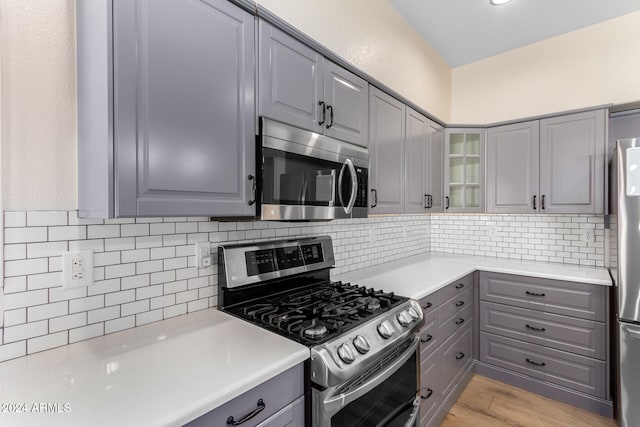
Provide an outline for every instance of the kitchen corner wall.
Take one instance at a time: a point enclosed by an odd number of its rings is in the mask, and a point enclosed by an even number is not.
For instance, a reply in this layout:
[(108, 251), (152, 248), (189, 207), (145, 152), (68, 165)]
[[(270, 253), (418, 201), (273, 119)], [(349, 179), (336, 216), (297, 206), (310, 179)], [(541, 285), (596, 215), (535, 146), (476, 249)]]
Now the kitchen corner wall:
[[(339, 220), (321, 223), (283, 223), (254, 221), (238, 222), (217, 222), (202, 218), (145, 218), (89, 221), (77, 219), (77, 211), (10, 211), (4, 213), (4, 292), (5, 296), (4, 327), (0, 343), (0, 361), (6, 360), (203, 309), (217, 306), (217, 264), (205, 269), (195, 268), (195, 241), (210, 241), (215, 261), (218, 244), (324, 234), (332, 236), (336, 260), (336, 272), (344, 272), (367, 267), (429, 251), (429, 215), (381, 216), (356, 220)], [(62, 252), (85, 249), (94, 249), (94, 285), (67, 290), (62, 288)]]
[[(492, 215), (449, 214), (431, 216), (431, 251), (471, 255), (487, 256), (601, 267), (605, 267), (605, 250), (604, 217), (593, 215)], [(580, 240), (584, 230), (592, 230), (594, 237), (593, 243)]]

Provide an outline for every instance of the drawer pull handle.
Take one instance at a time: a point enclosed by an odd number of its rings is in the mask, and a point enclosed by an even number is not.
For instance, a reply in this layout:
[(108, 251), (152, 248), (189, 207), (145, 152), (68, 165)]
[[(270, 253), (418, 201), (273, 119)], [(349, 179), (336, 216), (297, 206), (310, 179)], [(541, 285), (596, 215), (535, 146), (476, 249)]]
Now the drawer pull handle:
[(460, 307), (464, 305), (466, 303), (463, 301), (458, 301), (455, 305), (456, 307)]
[(421, 307), (425, 310), (426, 310), (432, 307), (433, 304), (431, 302), (427, 302), (426, 304)]
[(527, 330), (528, 329), (540, 332), (542, 332), (546, 331), (546, 328), (541, 328), (530, 326), (528, 323), (526, 326)]
[(460, 360), (465, 357), (465, 354), (463, 352), (459, 352), (456, 356), (456, 360)]
[(539, 362), (533, 361), (528, 358), (526, 358), (526, 362), (533, 365), (537, 366), (542, 367), (546, 366), (546, 363), (542, 362)]
[(421, 339), (421, 342), (424, 343), (430, 342), (433, 339), (432, 335), (428, 334), (426, 338), (425, 339)]
[(422, 400), (426, 400), (430, 398), (432, 396), (433, 392), (433, 390), (429, 388), (427, 388), (427, 395), (425, 396), (422, 395), (420, 396)]
[(459, 318), (455, 323), (456, 325), (460, 325), (464, 323), (465, 319), (463, 318)]
[(544, 297), (547, 295), (544, 293), (538, 293), (534, 292), (526, 291), (526, 295), (538, 297)]
[(259, 399), (257, 403), (257, 408), (239, 420), (235, 421), (233, 416), (228, 417), (226, 424), (236, 426), (240, 425), (253, 418), (256, 416), (266, 408), (266, 405), (263, 399)]
[(458, 289), (462, 289), (465, 285), (462, 283), (460, 283), (456, 285), (455, 288)]

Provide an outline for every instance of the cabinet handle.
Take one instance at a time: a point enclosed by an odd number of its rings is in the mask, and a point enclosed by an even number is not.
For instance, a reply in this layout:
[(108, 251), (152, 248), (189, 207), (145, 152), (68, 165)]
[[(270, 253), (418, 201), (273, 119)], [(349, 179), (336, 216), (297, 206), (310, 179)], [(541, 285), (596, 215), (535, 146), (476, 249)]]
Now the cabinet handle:
[(430, 210), (433, 206), (433, 199), (432, 195), (429, 194), (428, 197), (428, 207)]
[(422, 395), (420, 396), (422, 400), (426, 400), (430, 398), (433, 393), (433, 390), (429, 388), (427, 388), (427, 395), (425, 396)]
[(458, 289), (462, 289), (465, 285), (462, 283), (460, 283), (456, 285), (455, 288)]
[(427, 302), (425, 306), (424, 304), (422, 307), (425, 311), (426, 310), (432, 307), (432, 303), (431, 302)]
[(459, 352), (456, 356), (456, 360), (460, 360), (465, 357), (465, 354), (463, 352)]
[(329, 110), (330, 116), (330, 123), (326, 125), (326, 129), (328, 129), (333, 126), (334, 122), (334, 111), (333, 106), (329, 105), (327, 105), (327, 109)]
[(374, 204), (369, 207), (373, 208), (376, 207), (378, 202), (377, 195), (377, 191), (378, 190), (374, 189), (369, 190), (373, 193), (374, 193)]
[(464, 305), (465, 303), (465, 302), (461, 300), (459, 301), (455, 304), (456, 307), (460, 307)]
[(430, 342), (433, 339), (432, 335), (428, 334), (426, 338), (425, 339), (421, 339), (421, 342), (424, 343)]
[(255, 176), (251, 175), (248, 175), (248, 180), (252, 182), (252, 188), (253, 200), (249, 200), (248, 203), (249, 206), (251, 206), (255, 204), (256, 202), (256, 180)]
[(537, 209), (537, 205), (536, 201), (537, 197), (535, 194), (533, 197), (533, 209), (535, 210)]
[(259, 399), (257, 403), (257, 408), (239, 420), (235, 421), (233, 416), (228, 417), (226, 424), (236, 426), (240, 425), (253, 418), (256, 416), (266, 408), (266, 405), (263, 399)]
[(460, 325), (464, 323), (465, 321), (465, 319), (463, 318), (459, 318), (455, 323), (456, 325)]
[(547, 295), (544, 293), (538, 293), (527, 291), (526, 290), (526, 295), (538, 297), (544, 297)]
[(428, 201), (428, 197), (429, 197), (426, 193), (424, 196), (424, 209), (428, 209), (429, 208)]
[(446, 209), (448, 210), (449, 208), (450, 203), (449, 196), (445, 196), (446, 203), (445, 208)]
[(540, 328), (531, 326), (528, 324), (526, 324), (526, 328), (532, 330), (540, 332), (542, 332), (546, 331), (546, 328)]
[(320, 122), (318, 123), (320, 126), (324, 124), (326, 121), (326, 107), (325, 102), (321, 101), (318, 102), (318, 103), (321, 108), (322, 106), (322, 118)]
[(543, 195), (542, 194), (541, 201), (541, 209), (544, 210), (545, 210), (545, 197), (547, 196)]
[(546, 363), (542, 362), (538, 362), (531, 360), (528, 358), (525, 359), (527, 363), (537, 366), (542, 367), (546, 366)]

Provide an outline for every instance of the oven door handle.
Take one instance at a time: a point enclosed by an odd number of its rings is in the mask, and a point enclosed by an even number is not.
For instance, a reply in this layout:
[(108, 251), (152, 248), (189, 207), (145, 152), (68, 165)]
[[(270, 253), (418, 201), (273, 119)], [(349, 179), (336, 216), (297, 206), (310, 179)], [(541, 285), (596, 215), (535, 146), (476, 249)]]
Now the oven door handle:
[(383, 420), (378, 423), (375, 427), (387, 427), (391, 423), (396, 420), (398, 416), (408, 409), (414, 408), (412, 411), (408, 421), (405, 423), (404, 427), (414, 427), (419, 411), (419, 398), (412, 398), (407, 401), (399, 406), (386, 416)]
[[(350, 214), (354, 206), (358, 188), (357, 187), (357, 177), (355, 168), (352, 161), (350, 159), (346, 159), (342, 167), (339, 175), (338, 184), (339, 191), (338, 192), (341, 206), (342, 206), (346, 214)], [(345, 208), (342, 193), (342, 184), (344, 173), (346, 167), (348, 167), (351, 175), (351, 188), (352, 186), (351, 195), (349, 201)]]
[(324, 407), (326, 412), (333, 414), (337, 412), (341, 409), (364, 395), (382, 383), (394, 374), (410, 357), (416, 353), (419, 343), (419, 336), (413, 338), (413, 342), (408, 348), (400, 357), (378, 374), (354, 390), (346, 394), (342, 394), (334, 395), (324, 400)]

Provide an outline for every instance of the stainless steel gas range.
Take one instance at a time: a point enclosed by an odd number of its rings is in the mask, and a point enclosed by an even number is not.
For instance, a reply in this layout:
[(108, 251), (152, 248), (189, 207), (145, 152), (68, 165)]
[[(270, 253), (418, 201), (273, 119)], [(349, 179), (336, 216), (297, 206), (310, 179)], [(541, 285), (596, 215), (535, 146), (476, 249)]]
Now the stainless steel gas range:
[(350, 284), (330, 281), (330, 270), (335, 264), (331, 239), (327, 236), (239, 245), (219, 246), (219, 307), (226, 312), (310, 347), (311, 358), (305, 365), (306, 425), (314, 427), (415, 427), (419, 418), (419, 329), (423, 322), (422, 309), (417, 302), (394, 294)]

